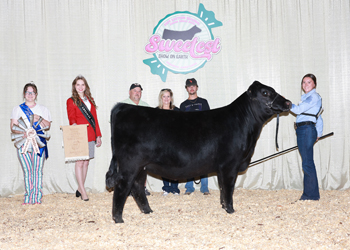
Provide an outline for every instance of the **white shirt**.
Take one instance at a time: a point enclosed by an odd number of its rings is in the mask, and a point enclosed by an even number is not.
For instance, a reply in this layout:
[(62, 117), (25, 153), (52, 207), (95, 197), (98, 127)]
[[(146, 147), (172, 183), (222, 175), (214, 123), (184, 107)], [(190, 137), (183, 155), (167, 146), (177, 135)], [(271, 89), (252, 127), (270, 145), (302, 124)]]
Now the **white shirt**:
[[(50, 112), (46, 107), (39, 104), (37, 104), (32, 108), (30, 108), (33, 113), (38, 115), (42, 117), (46, 120), (50, 122), (52, 121)], [(15, 119), (17, 120), (21, 117), (22, 117), (28, 128), (30, 125), (30, 123), (27, 117), (20, 107), (21, 106), (15, 106), (13, 110), (11, 115), (11, 119)]]
[(86, 105), (89, 110), (90, 112), (91, 110), (91, 104), (87, 97), (85, 96), (84, 95), (83, 101), (85, 105)]

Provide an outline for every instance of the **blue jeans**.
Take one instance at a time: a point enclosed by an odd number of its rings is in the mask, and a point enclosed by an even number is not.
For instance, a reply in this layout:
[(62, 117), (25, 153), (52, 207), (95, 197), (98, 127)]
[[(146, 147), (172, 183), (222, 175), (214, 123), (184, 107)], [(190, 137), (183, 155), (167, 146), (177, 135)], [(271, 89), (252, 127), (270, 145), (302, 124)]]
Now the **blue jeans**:
[(316, 141), (317, 137), (317, 133), (315, 125), (307, 125), (301, 126), (296, 128), (298, 150), (299, 150), (302, 160), (302, 166), (304, 174), (304, 178), (303, 182), (304, 186), (304, 190), (302, 195), (300, 199), (303, 200), (319, 200), (320, 198), (318, 183), (317, 175), (313, 157), (313, 146)]
[[(202, 193), (209, 192), (208, 185), (208, 177), (206, 176), (201, 176), (201, 186), (200, 190)], [(190, 179), (189, 179), (185, 186), (186, 190), (187, 193), (191, 193), (195, 191), (194, 184), (193, 185), (194, 178)]]
[(175, 193), (173, 194), (178, 193), (179, 195), (180, 191), (178, 188), (178, 181), (175, 181), (164, 178), (162, 178), (163, 180), (163, 185), (162, 190), (169, 193)]

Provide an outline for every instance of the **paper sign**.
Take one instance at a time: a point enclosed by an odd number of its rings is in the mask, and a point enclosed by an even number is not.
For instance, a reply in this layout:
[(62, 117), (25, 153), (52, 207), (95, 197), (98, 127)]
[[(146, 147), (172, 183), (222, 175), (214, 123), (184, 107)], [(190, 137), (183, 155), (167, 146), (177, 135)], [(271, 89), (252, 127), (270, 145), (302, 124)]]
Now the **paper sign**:
[(87, 124), (82, 124), (84, 125), (61, 126), (61, 128), (63, 132), (63, 141), (64, 145), (65, 161), (66, 163), (73, 162), (81, 160), (89, 160), (88, 135), (87, 137)]

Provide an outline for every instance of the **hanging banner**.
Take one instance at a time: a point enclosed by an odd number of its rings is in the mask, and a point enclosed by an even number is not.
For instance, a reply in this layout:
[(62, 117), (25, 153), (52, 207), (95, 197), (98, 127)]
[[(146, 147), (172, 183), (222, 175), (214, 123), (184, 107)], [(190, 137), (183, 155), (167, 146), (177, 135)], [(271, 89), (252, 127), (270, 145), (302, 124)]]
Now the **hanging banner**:
[(73, 162), (81, 160), (89, 160), (88, 135), (87, 137), (87, 124), (82, 124), (84, 125), (61, 126), (61, 128), (63, 132), (63, 141), (64, 145), (65, 161), (66, 163)]
[(142, 61), (150, 67), (152, 73), (160, 76), (164, 83), (166, 80), (168, 71), (175, 73), (188, 74), (186, 73), (194, 72), (203, 67), (206, 63), (212, 59), (214, 55), (219, 53), (221, 49), (221, 39), (213, 36), (212, 29), (216, 27), (223, 26), (221, 22), (215, 19), (215, 14), (211, 11), (207, 11), (201, 3), (197, 14), (188, 12), (175, 12), (167, 16), (159, 21), (158, 25), (154, 28), (153, 33), (145, 47), (146, 53), (154, 55), (153, 57)]

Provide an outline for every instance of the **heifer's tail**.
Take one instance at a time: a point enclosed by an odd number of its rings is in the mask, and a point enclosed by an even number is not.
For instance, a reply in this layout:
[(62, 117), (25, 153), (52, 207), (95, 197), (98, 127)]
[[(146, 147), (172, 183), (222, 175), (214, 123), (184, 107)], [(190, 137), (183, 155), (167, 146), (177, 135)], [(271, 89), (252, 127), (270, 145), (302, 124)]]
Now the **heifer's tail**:
[(117, 161), (116, 161), (112, 158), (108, 172), (106, 174), (106, 187), (109, 189), (113, 188), (115, 186), (116, 182), (117, 174), (118, 170), (118, 166)]
[(118, 103), (113, 108), (112, 107), (110, 120), (111, 124), (111, 139), (112, 155), (113, 155), (111, 160), (109, 169), (107, 173), (106, 174), (106, 181), (105, 183), (107, 188), (110, 189), (114, 187), (116, 183), (117, 174), (119, 169), (117, 161), (114, 156), (115, 156), (115, 148), (114, 143), (115, 139), (114, 134), (114, 128), (116, 120), (116, 116), (117, 114), (120, 110), (120, 106), (124, 105), (122, 104), (124, 103)]

